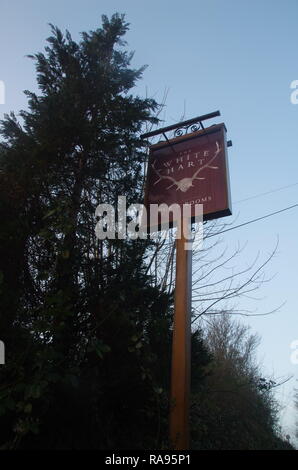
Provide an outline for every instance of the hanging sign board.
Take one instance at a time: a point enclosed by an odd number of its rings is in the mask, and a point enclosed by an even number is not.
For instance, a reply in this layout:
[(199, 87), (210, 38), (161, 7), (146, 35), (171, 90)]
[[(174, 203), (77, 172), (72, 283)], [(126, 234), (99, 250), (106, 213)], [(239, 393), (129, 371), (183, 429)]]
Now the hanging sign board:
[[(227, 152), (226, 129), (224, 124), (218, 124), (205, 129), (172, 139), (167, 142), (160, 142), (150, 147), (150, 153), (148, 165), (147, 183), (145, 194), (145, 204), (149, 222), (150, 204), (165, 204), (169, 206), (176, 203), (180, 206), (187, 204), (191, 205), (191, 216), (194, 221), (195, 214), (195, 205), (203, 204), (203, 219), (208, 220), (227, 216), (232, 214), (231, 205)], [(171, 223), (173, 224), (173, 217)]]

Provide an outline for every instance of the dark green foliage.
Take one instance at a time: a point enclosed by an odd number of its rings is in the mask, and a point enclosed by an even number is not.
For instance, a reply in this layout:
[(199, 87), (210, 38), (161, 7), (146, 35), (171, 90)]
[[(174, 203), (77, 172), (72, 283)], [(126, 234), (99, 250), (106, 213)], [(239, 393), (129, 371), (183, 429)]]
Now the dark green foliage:
[[(20, 112), (21, 121), (12, 113), (1, 122), (0, 165), (0, 293), (1, 297), (0, 336), (6, 347), (6, 363), (0, 370), (0, 449), (100, 449), (125, 448), (158, 449), (167, 447), (172, 318), (172, 297), (155, 284), (146, 273), (152, 242), (122, 240), (100, 241), (95, 238), (95, 207), (102, 202), (116, 203), (119, 195), (126, 195), (128, 204), (142, 201), (143, 169), (146, 153), (139, 135), (144, 124), (157, 123), (153, 115), (158, 106), (153, 100), (136, 97), (130, 92), (144, 69), (135, 70), (130, 67), (131, 55), (123, 50), (123, 37), (128, 27), (123, 16), (115, 14), (110, 20), (103, 16), (102, 28), (89, 33), (83, 33), (81, 43), (74, 42), (68, 32), (64, 35), (54, 25), (45, 52), (30, 56), (35, 60), (40, 96), (27, 91), (29, 110)], [(273, 425), (270, 409), (255, 386), (249, 393), (249, 405), (232, 410), (227, 406), (221, 409), (210, 387), (210, 377), (216, 377), (215, 363), (198, 330), (192, 335), (192, 384), (193, 394), (192, 423), (194, 448), (230, 448), (232, 439), (240, 449), (259, 428), (234, 427), (247, 412), (251, 414), (250, 425), (261, 413), (266, 424), (252, 446), (264, 446)], [(226, 380), (236, 380), (232, 373)], [(239, 395), (234, 404), (244, 399)]]
[(98, 241), (94, 234), (96, 205), (101, 202), (116, 203), (118, 195), (126, 195), (128, 204), (142, 200), (142, 167), (146, 154), (138, 134), (145, 122), (156, 122), (152, 115), (157, 106), (154, 101), (133, 96), (130, 91), (143, 71), (129, 68), (131, 55), (121, 50), (127, 26), (122, 16), (115, 15), (109, 20), (104, 16), (102, 29), (83, 35), (79, 45), (53, 25), (45, 55), (40, 53), (34, 56), (41, 96), (26, 91), (29, 101), (29, 111), (21, 112), (22, 126), (12, 113), (2, 122), (1, 167), (1, 310), (0, 329), (7, 351), (6, 366), (1, 368), (1, 445), (5, 447), (94, 448), (155, 446), (161, 441), (161, 403), (167, 395), (162, 387), (164, 377), (157, 365), (159, 350), (167, 350), (164, 362), (166, 377), (169, 369), (167, 348), (170, 344), (170, 328), (169, 297), (157, 288), (153, 288), (144, 262), (149, 242), (111, 241)]
[(29, 99), (29, 111), (21, 112), (22, 127), (12, 113), (2, 122), (1, 167), (1, 296), (0, 332), (6, 346), (6, 366), (1, 368), (0, 403), (0, 445), (4, 448), (159, 448), (166, 445), (168, 430), (168, 408), (171, 338), (171, 297), (152, 285), (145, 262), (152, 242), (122, 240), (98, 241), (95, 236), (95, 208), (100, 201), (115, 204), (119, 195), (126, 195), (128, 204), (142, 201), (142, 165), (147, 155), (138, 134), (144, 124), (156, 122), (152, 115), (157, 106), (154, 101), (133, 96), (129, 92), (143, 71), (129, 68), (131, 55), (122, 51), (122, 37), (128, 27), (122, 16), (114, 15), (110, 21), (104, 16), (102, 29), (84, 35), (80, 45), (73, 42), (69, 33), (63, 34), (54, 26), (45, 53), (34, 56), (41, 96), (26, 91)]

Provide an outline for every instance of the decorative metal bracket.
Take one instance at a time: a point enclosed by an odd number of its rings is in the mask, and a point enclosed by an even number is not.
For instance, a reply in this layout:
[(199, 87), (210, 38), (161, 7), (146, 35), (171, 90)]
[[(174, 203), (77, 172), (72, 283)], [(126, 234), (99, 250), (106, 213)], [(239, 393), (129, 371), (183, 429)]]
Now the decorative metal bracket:
[(175, 130), (175, 136), (183, 135), (183, 133), (188, 133), (189, 128), (193, 133), (201, 129), (205, 129), (202, 123), (205, 120), (213, 118), (220, 116), (220, 111), (215, 111), (215, 112), (196, 117), (185, 121), (152, 131), (141, 135), (141, 138), (148, 138), (174, 130)]
[(184, 126), (182, 126), (178, 128), (174, 131), (174, 137), (180, 137), (180, 136), (188, 134), (189, 130), (191, 132), (196, 132), (200, 130), (204, 130), (204, 127), (201, 121), (194, 123)]
[[(143, 134), (140, 137), (143, 139), (151, 137), (162, 134), (165, 138), (168, 143), (170, 144), (166, 133), (174, 130), (174, 137), (179, 137), (188, 134), (188, 132), (196, 132), (200, 130), (204, 130), (203, 121), (214, 118), (220, 116), (220, 111), (216, 111), (211, 113), (200, 116), (175, 124), (162, 128), (158, 129), (154, 131)], [(232, 142), (230, 139), (227, 143), (228, 147), (232, 146)]]

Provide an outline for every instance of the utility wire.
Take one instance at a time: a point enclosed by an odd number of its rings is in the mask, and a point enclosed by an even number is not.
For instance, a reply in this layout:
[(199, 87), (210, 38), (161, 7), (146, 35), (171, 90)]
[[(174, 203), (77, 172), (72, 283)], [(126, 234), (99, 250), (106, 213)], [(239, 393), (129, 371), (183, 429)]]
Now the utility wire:
[(246, 198), (235, 202), (234, 204), (236, 204), (240, 203), (253, 199), (266, 195), (274, 193), (291, 187), (298, 185), (298, 182), (291, 184), (286, 186), (280, 187), (266, 192), (257, 194)]
[(229, 228), (213, 234), (208, 235), (205, 237), (203, 238), (205, 239), (224, 233), (235, 229), (258, 221), (272, 216), (283, 212), (298, 206), (298, 203), (293, 205), (282, 209), (257, 218), (243, 223), (236, 226), (232, 227)]

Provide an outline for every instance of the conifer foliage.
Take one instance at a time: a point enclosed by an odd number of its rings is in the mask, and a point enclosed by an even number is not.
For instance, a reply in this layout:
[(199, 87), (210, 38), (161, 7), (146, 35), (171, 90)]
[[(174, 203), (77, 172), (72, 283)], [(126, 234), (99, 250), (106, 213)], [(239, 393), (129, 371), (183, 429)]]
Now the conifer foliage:
[(143, 125), (157, 121), (153, 116), (157, 105), (153, 100), (140, 98), (132, 94), (132, 89), (144, 70), (130, 68), (132, 55), (123, 50), (123, 37), (128, 27), (123, 16), (116, 14), (110, 19), (103, 16), (101, 29), (83, 34), (79, 43), (53, 25), (45, 52), (31, 56), (36, 65), (39, 95), (26, 91), (29, 111), (21, 111), (19, 121), (12, 112), (1, 124), (0, 172), (1, 184), (1, 305), (0, 332), (6, 347), (6, 365), (1, 369), (0, 442), (2, 446), (13, 447), (107, 448), (113, 446), (146, 446), (146, 438), (139, 429), (145, 429), (151, 446), (159, 439), (157, 431), (163, 425), (157, 411), (163, 398), (163, 374), (155, 374), (159, 350), (169, 342), (170, 330), (169, 298), (157, 287), (153, 287), (146, 273), (145, 257), (150, 247), (146, 241), (113, 240), (100, 241), (95, 238), (95, 207), (100, 203), (116, 204), (118, 195), (126, 196), (128, 204), (142, 201), (142, 168), (146, 153), (139, 135)]
[[(116, 205), (118, 196), (126, 196), (128, 204), (142, 202), (143, 171), (147, 151), (139, 135), (145, 125), (156, 124), (157, 102), (136, 96), (133, 89), (144, 70), (131, 68), (132, 54), (125, 51), (123, 38), (128, 28), (124, 15), (115, 14), (109, 19), (103, 15), (100, 29), (82, 34), (80, 42), (74, 42), (69, 32), (64, 33), (52, 25), (45, 52), (29, 56), (35, 61), (39, 94), (27, 91), (28, 110), (4, 116), (0, 130), (0, 339), (5, 343), (6, 363), (0, 366), (0, 449), (168, 449), (169, 384), (172, 328), (172, 293), (165, 290), (147, 274), (153, 242), (146, 240), (98, 240), (95, 235), (95, 208), (100, 202)], [(222, 364), (198, 328), (192, 335), (192, 432), (194, 448), (244, 448), (249, 441), (249, 448), (257, 448), (259, 440), (255, 434), (259, 428), (270, 436), (261, 442), (275, 442), (271, 406), (265, 391), (246, 394), (253, 400), (257, 400), (265, 418), (260, 418), (255, 414), (247, 418), (249, 430), (240, 426), (242, 414), (250, 412), (240, 399), (230, 398), (237, 408), (231, 417), (229, 402), (213, 396), (219, 376), (224, 385), (241, 381), (237, 374), (222, 376)], [(252, 426), (256, 418), (266, 420), (266, 426)]]

